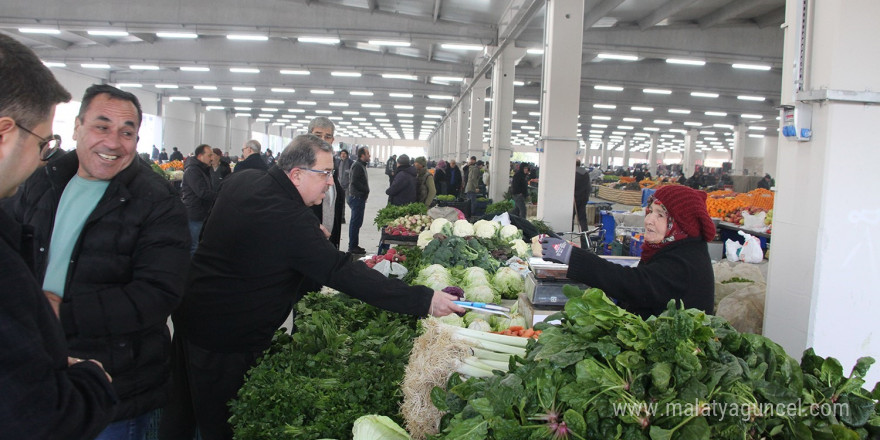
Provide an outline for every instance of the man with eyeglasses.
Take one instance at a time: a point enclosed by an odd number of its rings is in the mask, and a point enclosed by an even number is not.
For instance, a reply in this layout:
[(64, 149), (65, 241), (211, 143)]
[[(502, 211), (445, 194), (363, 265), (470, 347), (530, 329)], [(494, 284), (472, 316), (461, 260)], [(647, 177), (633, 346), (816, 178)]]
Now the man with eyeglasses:
[[(269, 345), (275, 331), (282, 325), (297, 301), (306, 293), (325, 285), (382, 308), (399, 313), (440, 316), (465, 310), (452, 303), (454, 296), (422, 286), (409, 286), (397, 279), (389, 279), (335, 248), (325, 239), (319, 223), (308, 207), (320, 204), (332, 184), (333, 162), (332, 147), (314, 135), (300, 135), (288, 145), (268, 173), (234, 173), (224, 183), (202, 233), (202, 240), (192, 260), (184, 300), (174, 315), (174, 398), (166, 413), (194, 413), (203, 439), (232, 439), (227, 402), (235, 397), (244, 380), (244, 375)], [(163, 417), (162, 438), (191, 438), (194, 427), (176, 426), (174, 432)]]
[[(323, 202), (312, 208), (315, 214), (326, 229), (330, 231), (329, 240), (338, 250), (341, 240), (341, 225), (344, 221), (345, 191), (340, 182), (339, 175), (339, 168), (334, 160), (333, 181), (334, 185), (327, 190)], [(335, 124), (327, 117), (320, 116), (312, 119), (309, 124), (308, 129), (309, 133), (321, 139), (332, 147), (335, 137)]]
[[(63, 330), (33, 274), (32, 228), (14, 220), (4, 211), (0, 210), (0, 336), (0, 391), (0, 424), (3, 438), (29, 439), (48, 438), (92, 438), (104, 429), (113, 418), (116, 395), (100, 363), (69, 355)], [(8, 201), (25, 179), (58, 152), (61, 136), (51, 134), (56, 104), (70, 101), (71, 96), (31, 50), (8, 36), (0, 34), (0, 197)]]
[(132, 94), (108, 85), (93, 85), (86, 90), (74, 127), (75, 151), (54, 156), (44, 169), (33, 174), (17, 194), (12, 206), (17, 220), (36, 227), (36, 271), (46, 296), (60, 319), (72, 356), (98, 359), (113, 378), (113, 384), (120, 401), (113, 421), (96, 439), (141, 437), (158, 410), (165, 405), (169, 383), (170, 334), (165, 321), (181, 299), (190, 242), (186, 212), (180, 199), (167, 180), (154, 173), (146, 162), (134, 159), (142, 115), (139, 100)]
[(261, 155), (261, 145), (259, 141), (251, 139), (247, 141), (242, 148), (242, 160), (235, 165), (233, 172), (238, 172), (250, 169), (254, 169), (263, 171), (267, 171), (268, 167)]

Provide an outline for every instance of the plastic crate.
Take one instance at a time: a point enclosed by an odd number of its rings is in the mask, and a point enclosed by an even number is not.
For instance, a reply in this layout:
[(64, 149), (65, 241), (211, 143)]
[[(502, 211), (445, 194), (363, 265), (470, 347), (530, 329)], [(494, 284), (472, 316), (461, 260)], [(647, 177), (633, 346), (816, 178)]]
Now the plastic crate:
[(600, 211), (601, 221), (602, 225), (602, 229), (605, 231), (603, 240), (606, 245), (610, 244), (615, 238), (615, 231), (616, 223), (612, 214), (611, 211)]
[(473, 207), (473, 212), (470, 214), (473, 216), (481, 216), (485, 214), (485, 211), (488, 205), (492, 203), (491, 198), (490, 200), (481, 202), (482, 201), (475, 201)]
[(644, 234), (634, 233), (630, 241), (630, 247), (629, 252), (630, 256), (640, 257), (642, 252), (642, 245), (644, 242)]

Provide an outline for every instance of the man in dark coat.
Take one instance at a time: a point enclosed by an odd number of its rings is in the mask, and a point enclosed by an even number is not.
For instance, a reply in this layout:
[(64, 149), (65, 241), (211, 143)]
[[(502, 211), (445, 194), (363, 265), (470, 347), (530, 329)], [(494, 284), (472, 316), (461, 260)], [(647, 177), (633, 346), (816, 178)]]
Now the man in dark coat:
[[(332, 148), (316, 136), (302, 135), (295, 138), (268, 173), (234, 173), (223, 186), (205, 226), (200, 246), (192, 260), (184, 300), (174, 315), (175, 335), (174, 379), (175, 395), (185, 396), (185, 400), (175, 400), (175, 406), (166, 408), (166, 412), (192, 411), (196, 416), (199, 430), (204, 439), (232, 439), (227, 402), (235, 397), (247, 371), (269, 346), (274, 333), (303, 294), (325, 284), (381, 308), (396, 312), (423, 316), (429, 314), (440, 316), (462, 309), (451, 302), (452, 296), (423, 286), (408, 286), (399, 280), (389, 279), (331, 246), (309, 207), (321, 202), (332, 181)], [(187, 431), (179, 430), (174, 438), (192, 438), (193, 426)], [(248, 237), (238, 241), (229, 237)]]
[(574, 196), (574, 204), (576, 209), (576, 213), (580, 229), (582, 232), (587, 230), (588, 225), (586, 213), (586, 204), (588, 203), (591, 190), (591, 183), (588, 170), (581, 166), (580, 160), (576, 160), (576, 166)]
[(461, 194), (463, 179), (462, 172), (454, 159), (449, 162), (448, 173), (447, 171), (449, 183), (448, 188), (448, 193), (457, 197)]
[(401, 154), (397, 160), (397, 169), (394, 175), (394, 180), (386, 192), (389, 197), (389, 203), (392, 205), (404, 205), (416, 202), (417, 192), (416, 169), (411, 166), (409, 158), (406, 154)]
[(35, 227), (36, 271), (47, 297), (58, 312), (71, 355), (99, 360), (113, 379), (112, 384), (120, 400), (113, 422), (103, 433), (109, 436), (146, 429), (158, 409), (166, 404), (169, 381), (170, 336), (166, 321), (179, 302), (183, 292), (184, 276), (190, 245), (185, 208), (169, 183), (136, 157), (136, 144), (142, 115), (138, 99), (132, 94), (108, 85), (93, 85), (86, 90), (74, 128), (75, 151), (53, 158), (44, 170), (33, 174), (12, 201), (16, 220)]
[(195, 148), (195, 156), (188, 158), (185, 164), (183, 180), (181, 189), (182, 199), (187, 211), (191, 241), (190, 254), (194, 253), (198, 245), (199, 235), (205, 220), (216, 196), (216, 191), (211, 183), (211, 169), (210, 165), (214, 160), (214, 151), (208, 144), (202, 144)]
[[(0, 425), (3, 437), (13, 439), (65, 439), (94, 438), (112, 420), (116, 396), (100, 363), (69, 356), (64, 333), (58, 319), (33, 275), (34, 262), (33, 229), (14, 220), (5, 211), (0, 210), (0, 334), (0, 391)], [(52, 133), (52, 123), (56, 105), (70, 100), (71, 96), (60, 84), (32, 51), (6, 35), (0, 35), (0, 166), (0, 199), (12, 196), (22, 182), (44, 162), (59, 151), (61, 137)]]
[(523, 218), (527, 217), (526, 200), (529, 195), (528, 185), (529, 173), (529, 164), (524, 162), (519, 165), (519, 168), (512, 178), (511, 187), (511, 194), (514, 200), (514, 214)]
[(396, 170), (397, 162), (397, 155), (392, 155), (386, 163), (385, 172), (389, 179), (389, 186), (393, 183), (394, 178), (394, 174)]
[(347, 190), (348, 194), (348, 204), (351, 209), (351, 217), (349, 227), (349, 253), (364, 254), (367, 252), (359, 245), (359, 232), (363, 223), (365, 208), (365, 204), (370, 192), (367, 171), (367, 166), (370, 160), (370, 153), (369, 149), (365, 147), (360, 147), (357, 152), (357, 161), (352, 165), (350, 177), (351, 181)]
[(234, 167), (233, 172), (238, 172), (249, 169), (255, 169), (263, 171), (268, 170), (268, 166), (260, 154), (261, 148), (261, 144), (256, 140), (248, 140), (242, 148), (242, 160)]
[(224, 156), (219, 148), (213, 148), (214, 156), (214, 160), (212, 164), (211, 179), (212, 187), (215, 192), (219, 191), (220, 185), (225, 177), (226, 178), (232, 172), (228, 156)]
[[(341, 240), (341, 224), (344, 223), (345, 191), (340, 181), (339, 168), (334, 162), (333, 188), (328, 191), (324, 201), (312, 207), (319, 220), (330, 233), (329, 240), (338, 250)], [(312, 119), (309, 124), (308, 129), (309, 133), (321, 139), (332, 147), (335, 137), (335, 124), (327, 117), (320, 116)]]
[(167, 152), (165, 148), (163, 148), (160, 153), (159, 156), (159, 162), (162, 163), (168, 162), (169, 158)]
[(174, 161), (176, 160), (183, 161), (184, 157), (177, 147), (173, 147), (173, 150), (170, 156), (170, 161)]

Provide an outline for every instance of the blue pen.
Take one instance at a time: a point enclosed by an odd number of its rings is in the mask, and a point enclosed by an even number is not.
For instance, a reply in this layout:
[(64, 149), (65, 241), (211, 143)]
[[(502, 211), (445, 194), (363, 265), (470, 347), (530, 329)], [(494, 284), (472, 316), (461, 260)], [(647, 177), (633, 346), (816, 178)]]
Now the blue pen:
[(476, 309), (482, 309), (503, 311), (505, 312), (509, 311), (509, 308), (493, 304), (489, 304), (480, 302), (460, 301), (452, 301), (456, 304), (465, 307), (469, 306)]

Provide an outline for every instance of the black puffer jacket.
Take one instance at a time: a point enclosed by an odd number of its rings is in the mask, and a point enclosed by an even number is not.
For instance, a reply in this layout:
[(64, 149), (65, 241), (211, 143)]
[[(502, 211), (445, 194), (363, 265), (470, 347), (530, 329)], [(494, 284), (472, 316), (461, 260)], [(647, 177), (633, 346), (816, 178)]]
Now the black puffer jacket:
[[(189, 258), (190, 238), (184, 207), (168, 182), (155, 173), (143, 161), (136, 160), (112, 179), (105, 193), (86, 222), (72, 253), (60, 315), (71, 356), (99, 360), (112, 377), (114, 387), (121, 401), (115, 420), (127, 419), (165, 405), (169, 380), (169, 351), (170, 339), (166, 321), (181, 299)], [(49, 162), (45, 168), (33, 174), (10, 202), (16, 220), (35, 227), (36, 268), (38, 280), (42, 280), (48, 263), (48, 250), (56, 212), (63, 190), (78, 168), (78, 159), (74, 151)]]
[(685, 307), (700, 309), (709, 313), (714, 313), (714, 274), (706, 242), (699, 238), (688, 238), (670, 243), (657, 251), (649, 261), (642, 261), (636, 268), (626, 267), (607, 261), (588, 251), (573, 247), (567, 274), (568, 278), (603, 290), (607, 295), (620, 301), (621, 307), (644, 318), (659, 314), (664, 311), (669, 300), (674, 299), (683, 302)]
[(389, 203), (392, 205), (404, 205), (416, 202), (417, 196), (417, 188), (416, 171), (414, 167), (410, 166), (398, 167), (392, 183), (386, 191), (386, 193), (389, 197)]
[(192, 221), (205, 221), (216, 196), (216, 191), (213, 187), (211, 181), (211, 168), (194, 157), (189, 157), (185, 164), (185, 168), (181, 190), (182, 199), (187, 211), (188, 219)]
[(263, 159), (261, 155), (257, 153), (254, 153), (249, 156), (240, 162), (234, 167), (233, 172), (240, 172), (249, 169), (255, 169), (263, 171), (267, 171), (268, 167), (266, 163)]

